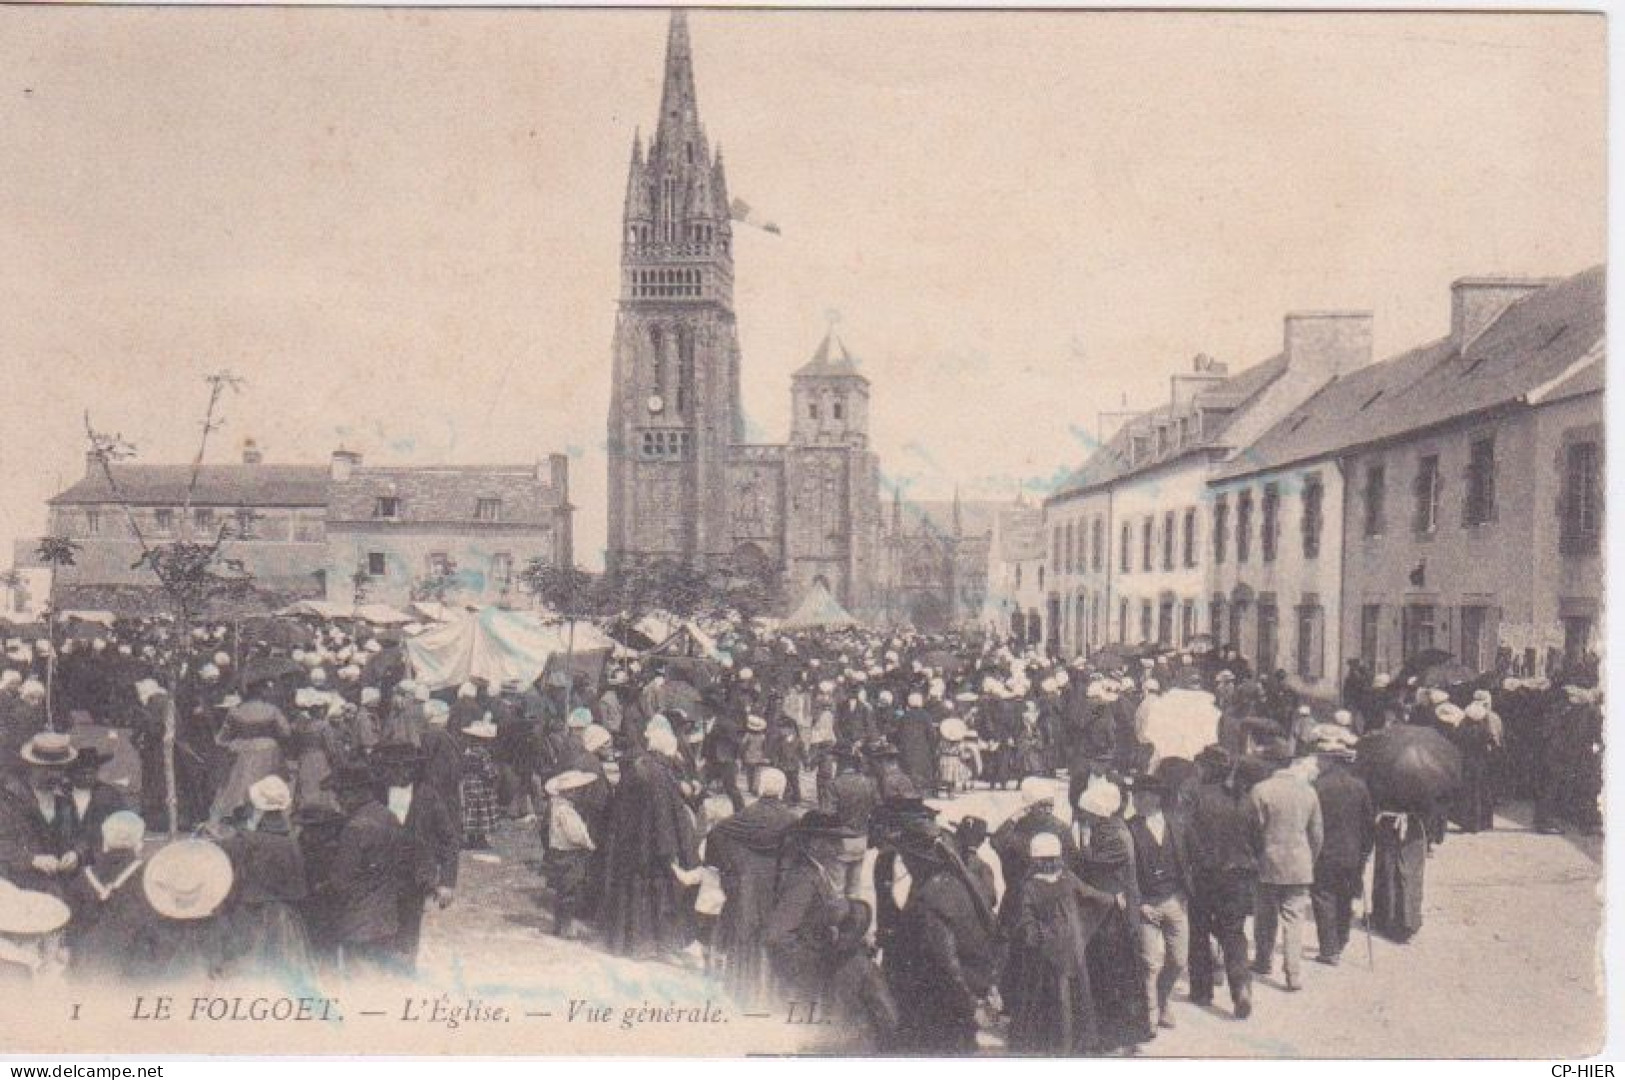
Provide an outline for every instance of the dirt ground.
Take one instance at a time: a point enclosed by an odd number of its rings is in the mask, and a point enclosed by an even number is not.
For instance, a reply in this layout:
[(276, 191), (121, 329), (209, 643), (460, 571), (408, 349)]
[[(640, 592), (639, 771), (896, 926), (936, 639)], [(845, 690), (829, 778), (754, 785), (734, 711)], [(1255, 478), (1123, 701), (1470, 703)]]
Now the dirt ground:
[[(1185, 1004), (1183, 984), (1176, 992), (1176, 1026), (1142, 1049), (1147, 1056), (1314, 1057), (1572, 1057), (1597, 1051), (1605, 1037), (1599, 954), (1602, 915), (1600, 838), (1540, 835), (1527, 828), (1527, 807), (1513, 806), (1502, 814), (1493, 833), (1451, 834), (1428, 862), (1423, 929), (1408, 946), (1374, 937), (1369, 949), (1361, 927), (1337, 969), (1306, 961), (1304, 991), (1285, 993), (1279, 975), (1260, 982), (1251, 1019), (1237, 1022), (1226, 1008)], [(509, 822), (496, 835), (496, 861), (465, 853), (457, 903), (427, 920), (421, 969), (423, 982), (529, 1002), (533, 1011), (554, 1013), (574, 999), (625, 1005), (725, 1001), (725, 995), (695, 966), (629, 962), (553, 936), (534, 825)], [(741, 1016), (729, 1003), (732, 1027), (651, 1026), (622, 1032), (618, 1022), (594, 1031), (551, 1023), (536, 1028), (551, 1034), (530, 1052), (779, 1053), (804, 1045), (801, 1034), (775, 1018)], [(1015, 792), (976, 792), (939, 803), (946, 821), (974, 812), (996, 825), (1018, 806)]]

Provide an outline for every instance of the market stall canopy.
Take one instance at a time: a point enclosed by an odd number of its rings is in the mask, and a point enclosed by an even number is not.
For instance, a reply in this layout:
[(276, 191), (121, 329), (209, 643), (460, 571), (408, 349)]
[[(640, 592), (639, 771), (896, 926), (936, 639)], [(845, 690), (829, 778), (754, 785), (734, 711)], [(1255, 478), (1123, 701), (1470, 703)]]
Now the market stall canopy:
[(818, 582), (813, 585), (796, 609), (784, 621), (783, 626), (786, 630), (817, 627), (846, 627), (858, 625), (856, 621), (822, 583)]
[(441, 689), (479, 678), (494, 686), (513, 679), (529, 685), (541, 675), (550, 656), (572, 649), (578, 652), (613, 649), (615, 643), (594, 625), (586, 622), (575, 623), (572, 642), (570, 625), (548, 622), (533, 613), (486, 607), (465, 617), (430, 628), (405, 643), (414, 680), (433, 689)]
[(333, 620), (352, 617), (354, 613), (352, 607), (333, 601), (309, 599), (295, 602), (280, 609), (276, 614), (283, 616), (319, 618), (325, 620)]
[(414, 601), (410, 606), (412, 612), (415, 616), (435, 622), (443, 622), (458, 618), (471, 612), (478, 610), (478, 605), (463, 603), (444, 603), (433, 601)]

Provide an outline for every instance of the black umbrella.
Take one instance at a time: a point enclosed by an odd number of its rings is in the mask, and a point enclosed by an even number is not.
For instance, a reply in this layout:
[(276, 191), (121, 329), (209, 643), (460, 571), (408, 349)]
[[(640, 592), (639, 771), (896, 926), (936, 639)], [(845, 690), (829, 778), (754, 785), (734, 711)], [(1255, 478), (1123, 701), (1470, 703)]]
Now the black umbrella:
[(252, 659), (245, 665), (243, 675), (243, 686), (249, 687), (262, 682), (278, 680), (304, 674), (305, 670), (304, 666), (288, 657), (269, 656)]
[(1462, 759), (1459, 750), (1442, 734), (1433, 728), (1400, 724), (1389, 726), (1360, 740), (1358, 748), (1358, 766), (1379, 809), (1428, 814), (1443, 800), (1451, 796), (1462, 783)]

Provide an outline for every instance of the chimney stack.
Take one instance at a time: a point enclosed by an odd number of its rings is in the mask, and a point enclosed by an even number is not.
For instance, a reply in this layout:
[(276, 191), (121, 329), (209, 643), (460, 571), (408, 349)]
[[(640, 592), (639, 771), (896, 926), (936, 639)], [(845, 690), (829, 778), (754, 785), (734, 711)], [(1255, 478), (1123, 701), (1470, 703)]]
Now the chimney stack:
[(569, 460), (566, 454), (554, 453), (548, 456), (550, 484), (558, 494), (560, 504), (564, 505), (569, 503)]
[(260, 465), (263, 461), (263, 455), (254, 438), (250, 437), (244, 439), (242, 446), (242, 462), (246, 465)]
[(1451, 287), (1451, 337), (1459, 353), (1465, 353), (1469, 346), (1515, 302), (1551, 284), (1552, 279), (1499, 277), (1474, 277), (1455, 280)]
[(333, 481), (342, 482), (349, 480), (354, 470), (360, 467), (362, 460), (362, 456), (359, 452), (349, 451), (341, 447), (332, 453), (330, 465), (330, 477)]
[(1315, 311), (1290, 313), (1285, 317), (1283, 349), (1287, 372), (1311, 374), (1316, 382), (1325, 382), (1369, 364), (1372, 358), (1373, 314), (1369, 311)]

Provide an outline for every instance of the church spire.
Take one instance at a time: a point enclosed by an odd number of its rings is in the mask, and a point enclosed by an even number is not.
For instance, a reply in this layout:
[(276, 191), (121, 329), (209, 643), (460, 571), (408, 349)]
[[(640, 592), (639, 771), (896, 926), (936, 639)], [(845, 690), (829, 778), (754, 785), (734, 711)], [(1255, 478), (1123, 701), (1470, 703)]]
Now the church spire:
[(958, 537), (963, 534), (962, 523), (960, 488), (956, 483), (954, 490), (952, 509), (952, 525), (954, 537)]
[(660, 114), (654, 144), (667, 152), (704, 139), (699, 122), (686, 11), (674, 8), (670, 19)]

